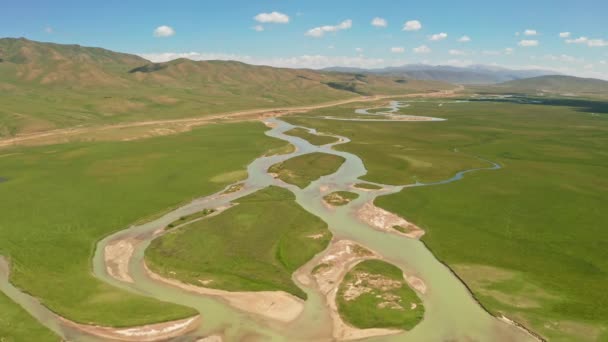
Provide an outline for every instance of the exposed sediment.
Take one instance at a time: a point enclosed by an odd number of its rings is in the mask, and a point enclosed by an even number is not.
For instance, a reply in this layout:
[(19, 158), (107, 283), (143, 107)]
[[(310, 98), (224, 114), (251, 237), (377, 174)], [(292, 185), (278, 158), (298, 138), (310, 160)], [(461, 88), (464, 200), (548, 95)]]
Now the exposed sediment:
[(194, 330), (198, 327), (201, 321), (200, 315), (185, 319), (174, 321), (147, 325), (127, 328), (114, 328), (76, 323), (68, 320), (62, 317), (58, 317), (64, 324), (72, 327), (92, 335), (106, 339), (125, 341), (141, 341), (145, 342), (158, 341), (162, 341), (182, 335)]
[(372, 203), (366, 203), (356, 211), (356, 215), (359, 220), (379, 230), (403, 236), (414, 239), (420, 239), (424, 234), (424, 230), (397, 215), (377, 207)]
[(393, 329), (375, 328), (369, 329), (361, 329), (353, 327), (346, 323), (341, 317), (338, 311), (336, 299), (339, 286), (347, 272), (359, 262), (370, 259), (380, 259), (380, 255), (361, 246), (353, 241), (345, 240), (340, 240), (332, 243), (319, 259), (317, 258), (306, 265), (296, 272), (295, 277), (301, 284), (308, 285), (314, 282), (319, 291), (325, 296), (326, 304), (329, 309), (333, 327), (333, 338), (337, 340), (353, 340), (376, 336), (380, 336), (397, 334), (403, 330)]
[(144, 263), (144, 266), (147, 274), (151, 279), (194, 293), (216, 297), (222, 299), (230, 305), (240, 310), (259, 315), (275, 320), (283, 322), (290, 322), (296, 319), (302, 312), (304, 308), (304, 303), (301, 299), (282, 291), (234, 292), (203, 287), (184, 283), (178, 280), (166, 278), (150, 270)]

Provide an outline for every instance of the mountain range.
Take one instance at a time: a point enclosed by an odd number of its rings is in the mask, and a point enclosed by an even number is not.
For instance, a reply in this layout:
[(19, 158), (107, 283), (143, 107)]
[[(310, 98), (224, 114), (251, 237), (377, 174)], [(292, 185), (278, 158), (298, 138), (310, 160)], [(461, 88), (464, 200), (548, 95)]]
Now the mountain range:
[(406, 78), (407, 79), (429, 80), (468, 85), (473, 84), (495, 84), (514, 80), (547, 75), (554, 75), (559, 74), (553, 71), (543, 70), (516, 70), (494, 66), (482, 65), (473, 65), (465, 67), (419, 64), (411, 64), (395, 67), (389, 67), (378, 69), (367, 69), (336, 67), (323, 69), (326, 71), (347, 72), (352, 73), (381, 75)]

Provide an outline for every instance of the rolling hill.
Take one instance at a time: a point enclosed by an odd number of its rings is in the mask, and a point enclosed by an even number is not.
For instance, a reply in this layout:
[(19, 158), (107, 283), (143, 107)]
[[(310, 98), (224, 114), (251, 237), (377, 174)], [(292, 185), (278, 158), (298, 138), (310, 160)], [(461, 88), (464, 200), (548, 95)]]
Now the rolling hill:
[(412, 64), (396, 67), (390, 67), (379, 69), (365, 69), (336, 67), (325, 69), (330, 71), (351, 72), (355, 72), (364, 74), (385, 75), (409, 79), (428, 80), (440, 81), (457, 84), (495, 84), (508, 81), (539, 76), (556, 74), (556, 72), (543, 70), (516, 70), (493, 66), (481, 65), (473, 65), (466, 67), (445, 66), (439, 65), (436, 66), (424, 64)]
[(0, 110), (0, 137), (73, 126), (159, 119), (190, 117), (236, 110), (310, 104), (371, 94), (399, 94), (451, 88), (452, 86), (440, 82), (408, 81), (395, 77), (255, 66), (233, 61), (196, 61), (180, 59), (164, 63), (153, 63), (136, 55), (114, 52), (106, 49), (38, 42), (22, 38), (2, 38), (0, 42), (0, 100), (3, 104)]
[(576, 95), (599, 96), (604, 96), (608, 95), (608, 81), (597, 79), (568, 76), (552, 75), (554, 76), (543, 76), (511, 81), (497, 85), (491, 88), (494, 91), (521, 93), (551, 93), (563, 95)]

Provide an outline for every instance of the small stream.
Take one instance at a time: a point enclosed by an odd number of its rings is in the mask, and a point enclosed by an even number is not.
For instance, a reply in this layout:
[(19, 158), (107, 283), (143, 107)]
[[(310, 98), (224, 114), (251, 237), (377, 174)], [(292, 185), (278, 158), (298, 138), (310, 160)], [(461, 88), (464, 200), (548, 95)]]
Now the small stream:
[[(467, 172), (498, 169), (500, 165), (489, 162), (487, 168), (462, 171), (443, 181), (395, 186), (379, 184), (383, 189), (376, 191), (363, 190), (351, 187), (367, 172), (361, 159), (354, 154), (333, 150), (334, 145), (348, 143), (349, 139), (340, 136), (337, 143), (317, 147), (302, 139), (283, 134), (296, 126), (274, 118), (265, 121), (273, 127), (266, 135), (286, 141), (296, 146), (296, 151), (290, 154), (257, 158), (248, 167), (248, 176), (244, 188), (236, 192), (220, 196), (223, 191), (197, 199), (150, 222), (128, 228), (105, 238), (98, 243), (93, 262), (93, 271), (96, 277), (110, 284), (136, 293), (195, 308), (201, 313), (202, 323), (199, 330), (174, 340), (183, 341), (194, 341), (199, 337), (215, 334), (222, 334), (226, 341), (235, 341), (249, 337), (258, 337), (264, 341), (307, 341), (332, 340), (331, 321), (323, 296), (312, 287), (300, 286), (309, 294), (303, 313), (293, 322), (287, 324), (269, 320), (234, 309), (219, 299), (191, 293), (150, 279), (143, 268), (143, 255), (154, 236), (154, 232), (182, 216), (189, 215), (204, 209), (222, 206), (270, 185), (286, 188), (294, 193), (298, 204), (308, 211), (324, 220), (336, 239), (350, 239), (381, 254), (388, 261), (398, 266), (407, 274), (421, 278), (427, 284), (427, 292), (421, 297), (426, 310), (424, 320), (412, 330), (398, 335), (372, 338), (368, 341), (433, 341), (454, 340), (487, 341), (519, 341), (534, 340), (527, 333), (490, 315), (478, 304), (458, 278), (431, 253), (422, 242), (375, 230), (357, 219), (354, 214), (357, 209), (378, 196), (397, 192), (407, 187), (434, 186), (460, 180)], [(274, 178), (266, 172), (270, 166), (296, 156), (313, 152), (322, 152), (345, 157), (345, 163), (333, 174), (320, 178), (303, 190)], [(30, 312), (33, 316), (68, 341), (100, 341), (98, 339), (62, 324), (55, 315), (31, 297), (12, 286), (7, 280), (7, 266), (0, 257), (0, 289)], [(133, 284), (120, 282), (107, 274), (103, 256), (104, 247), (111, 242), (125, 237), (139, 240), (129, 266)], [(358, 193), (360, 197), (345, 206), (328, 210), (322, 203), (321, 187), (329, 187), (330, 191), (344, 190)], [(404, 102), (392, 101), (391, 106), (398, 109), (386, 114), (393, 116)], [(361, 111), (356, 114), (378, 115)]]

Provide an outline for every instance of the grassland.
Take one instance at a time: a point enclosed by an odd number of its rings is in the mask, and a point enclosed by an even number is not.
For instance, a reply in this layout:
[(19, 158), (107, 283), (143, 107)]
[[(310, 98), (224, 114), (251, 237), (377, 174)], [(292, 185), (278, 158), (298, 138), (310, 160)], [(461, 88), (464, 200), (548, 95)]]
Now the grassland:
[(215, 212), (215, 210), (213, 209), (203, 209), (203, 210), (193, 214), (180, 217), (180, 218), (168, 224), (165, 229), (171, 229), (189, 222), (195, 220), (205, 217)]
[(91, 273), (91, 259), (96, 242), (111, 233), (126, 227), (140, 218), (147, 217), (189, 199), (218, 191), (246, 175), (245, 165), (269, 149), (282, 147), (284, 142), (266, 137), (263, 133), (265, 127), (259, 123), (239, 123), (235, 124), (206, 126), (184, 134), (128, 142), (86, 143), (74, 143), (31, 148), (4, 149), (0, 158), (1, 176), (8, 180), (0, 184), (0, 198), (11, 199), (3, 202), (0, 211), (0, 254), (10, 257), (13, 262), (11, 280), (15, 285), (40, 299), (42, 303), (54, 311), (75, 321), (114, 326), (130, 326), (185, 317), (195, 312), (191, 309), (139, 296), (115, 288), (94, 278)]
[(301, 188), (305, 188), (312, 182), (323, 176), (335, 173), (345, 160), (343, 157), (324, 153), (316, 152), (295, 157), (274, 165), (269, 168), (268, 172), (277, 174), (278, 178), (289, 184), (293, 184)]
[(369, 328), (393, 328), (410, 330), (422, 320), (424, 315), (424, 308), (421, 301), (413, 290), (408, 285), (404, 279), (402, 271), (397, 267), (381, 260), (367, 260), (360, 263), (347, 273), (339, 287), (337, 297), (338, 311), (342, 318), (347, 322), (358, 328), (364, 329)]
[(369, 183), (357, 183), (353, 185), (357, 188), (367, 190), (377, 190), (382, 189), (382, 187)]
[(22, 308), (1, 292), (0, 293), (0, 341), (5, 342), (33, 341), (48, 342), (52, 341), (55, 342), (59, 341), (59, 337), (42, 325), (31, 316)]
[[(528, 104), (501, 102), (448, 103), (444, 100), (413, 104), (400, 112), (448, 118), (445, 122), (421, 123), (363, 123), (323, 120), (301, 117), (288, 119), (294, 123), (349, 137), (353, 143), (338, 147), (361, 156), (370, 173), (364, 178), (384, 183), (407, 183), (415, 179), (426, 181), (445, 179), (459, 170), (488, 164), (473, 157), (478, 156), (500, 163), (503, 169), (469, 174), (461, 181), (438, 186), (405, 189), (402, 193), (378, 198), (375, 204), (401, 215), (426, 230), (423, 240), (438, 258), (450, 265), (467, 284), (485, 307), (496, 315), (504, 314), (552, 340), (600, 340), (607, 338), (608, 304), (604, 289), (608, 287), (608, 249), (605, 245), (608, 195), (608, 106), (605, 102), (569, 99), (545, 99), (546, 104)], [(351, 109), (336, 110), (336, 115), (350, 115)]]
[(318, 253), (325, 249), (331, 239), (331, 234), (322, 220), (301, 208), (295, 201), (295, 197), (290, 191), (272, 186), (237, 200), (237, 205), (216, 216), (190, 224), (154, 240), (146, 251), (145, 257), (149, 267), (154, 271), (162, 275), (200, 286), (200, 280), (205, 281), (205, 286), (232, 291), (262, 291), (281, 290), (305, 299), (307, 295), (291, 281), (291, 274)]
[(358, 198), (360, 196), (355, 193), (347, 191), (338, 191), (325, 195), (323, 198), (327, 203), (333, 206), (341, 206), (345, 205)]
[(334, 137), (321, 135), (312, 134), (307, 130), (303, 128), (297, 127), (292, 129), (285, 132), (285, 134), (302, 138), (312, 144), (318, 146), (329, 144), (338, 141), (338, 139)]

